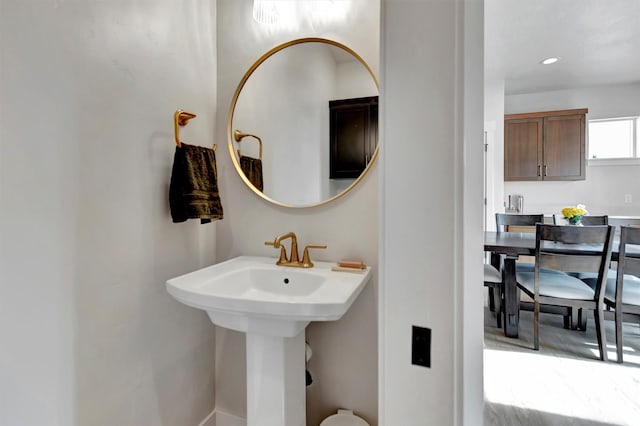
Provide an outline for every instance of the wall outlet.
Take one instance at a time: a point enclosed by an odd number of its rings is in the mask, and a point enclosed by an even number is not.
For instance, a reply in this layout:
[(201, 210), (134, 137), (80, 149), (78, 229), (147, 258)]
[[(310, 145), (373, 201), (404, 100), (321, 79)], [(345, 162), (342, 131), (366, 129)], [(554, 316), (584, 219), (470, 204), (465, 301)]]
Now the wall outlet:
[(431, 329), (416, 326), (412, 326), (412, 364), (429, 368), (431, 367)]
[(624, 203), (632, 203), (632, 194), (624, 194)]

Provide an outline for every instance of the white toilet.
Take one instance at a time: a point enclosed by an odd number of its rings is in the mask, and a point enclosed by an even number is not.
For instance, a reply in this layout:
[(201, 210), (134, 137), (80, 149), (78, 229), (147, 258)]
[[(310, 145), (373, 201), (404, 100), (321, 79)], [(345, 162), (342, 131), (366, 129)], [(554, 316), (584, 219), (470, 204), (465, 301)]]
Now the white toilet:
[(369, 424), (359, 417), (354, 415), (352, 411), (339, 409), (337, 414), (332, 415), (323, 420), (320, 426), (369, 426)]

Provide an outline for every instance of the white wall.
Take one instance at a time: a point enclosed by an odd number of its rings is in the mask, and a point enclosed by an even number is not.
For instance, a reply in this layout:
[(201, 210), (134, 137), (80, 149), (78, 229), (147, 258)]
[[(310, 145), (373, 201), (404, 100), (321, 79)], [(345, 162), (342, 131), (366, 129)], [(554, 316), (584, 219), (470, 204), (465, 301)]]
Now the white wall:
[[(381, 103), (382, 107), (381, 198), (381, 260), (380, 297), (381, 381), (380, 385), (381, 423), (387, 426), (403, 426), (479, 424), (482, 414), (482, 287), (476, 278), (481, 276), (482, 252), (482, 142), (483, 128), (482, 105), (482, 1), (416, 1), (388, 0), (383, 3)], [(432, 329), (431, 369), (411, 365), (411, 328), (412, 324)]]
[(213, 409), (214, 328), (204, 313), (184, 306), (170, 298), (165, 289), (165, 280), (212, 262), (215, 255), (215, 229), (219, 224), (171, 223), (168, 206), (168, 186), (174, 147), (172, 117), (178, 107), (199, 114), (183, 131), (183, 140), (196, 144), (210, 145), (215, 131), (216, 80), (215, 3), (136, 0), (106, 2), (3, 0), (0, 4), (0, 216), (0, 426), (144, 425), (196, 425)]
[(487, 207), (486, 230), (495, 230), (495, 213), (504, 213), (504, 207), (504, 97), (504, 80), (491, 80), (484, 83), (484, 110), (485, 130), (488, 144), (486, 154), (487, 158), (486, 173), (487, 197)]
[[(525, 195), (525, 212), (559, 213), (562, 207), (584, 203), (591, 214), (604, 214), (624, 216), (640, 216), (640, 192), (637, 183), (640, 179), (640, 165), (614, 166), (598, 166), (588, 165), (586, 169), (586, 180), (573, 182), (505, 182), (504, 195), (516, 193)], [(634, 84), (591, 87), (578, 89), (505, 96), (505, 114), (525, 112), (580, 108), (588, 108), (587, 120), (593, 119), (636, 116), (640, 116), (640, 83)], [(633, 203), (624, 203), (624, 194), (631, 194)]]
[(365, 97), (377, 95), (378, 91), (375, 82), (366, 68), (358, 61), (343, 62), (338, 64), (338, 72), (339, 78), (336, 82), (336, 91), (333, 99), (343, 99)]
[(575, 89), (514, 95), (507, 95), (504, 102), (505, 114), (539, 111), (555, 110), (579, 108), (589, 108), (588, 119), (596, 119), (620, 117), (634, 115), (640, 115), (640, 83), (631, 84), (587, 87)]
[[(374, 268), (373, 278), (346, 315), (337, 322), (311, 324), (307, 329), (307, 337), (314, 354), (308, 366), (315, 383), (307, 389), (307, 418), (309, 426), (317, 426), (322, 419), (341, 407), (353, 409), (373, 426), (377, 425), (377, 339), (378, 173), (376, 164), (356, 189), (328, 205), (304, 209), (286, 209), (268, 203), (248, 189), (237, 174), (229, 156), (219, 156), (220, 174), (226, 218), (218, 229), (217, 259), (221, 261), (244, 253), (277, 257), (277, 252), (263, 244), (282, 232), (292, 231), (297, 234), (300, 247), (310, 243), (328, 244), (328, 249), (313, 251), (312, 257), (319, 260), (361, 259)], [(344, 22), (337, 24), (320, 24), (301, 19), (288, 28), (263, 26), (252, 21), (250, 0), (218, 0), (218, 130), (216, 134), (221, 145), (228, 139), (223, 125), (227, 118), (227, 112), (234, 90), (247, 69), (266, 51), (283, 42), (299, 37), (320, 36), (340, 41), (358, 52), (378, 73), (379, 51), (379, 10), (377, 4), (368, 0), (353, 1)], [(216, 410), (246, 418), (245, 342), (242, 334), (219, 328), (216, 334)]]

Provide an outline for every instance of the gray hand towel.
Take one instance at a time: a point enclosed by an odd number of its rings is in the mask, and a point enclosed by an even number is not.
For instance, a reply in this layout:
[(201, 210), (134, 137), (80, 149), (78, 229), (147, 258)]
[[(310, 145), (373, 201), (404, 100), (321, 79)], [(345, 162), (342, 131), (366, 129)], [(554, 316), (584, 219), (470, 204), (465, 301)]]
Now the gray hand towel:
[(172, 219), (174, 223), (183, 222), (189, 219), (197, 218), (201, 219), (201, 223), (206, 223), (223, 218), (223, 211), (217, 185), (217, 173), (215, 153), (213, 149), (181, 143), (181, 146), (176, 146), (170, 184), (169, 199)]

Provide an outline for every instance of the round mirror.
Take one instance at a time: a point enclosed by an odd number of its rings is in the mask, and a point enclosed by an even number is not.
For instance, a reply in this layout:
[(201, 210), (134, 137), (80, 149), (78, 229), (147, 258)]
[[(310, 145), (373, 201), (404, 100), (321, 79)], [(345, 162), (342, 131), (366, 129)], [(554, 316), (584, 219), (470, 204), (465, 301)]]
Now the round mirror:
[(378, 83), (371, 69), (361, 57), (348, 47), (335, 41), (319, 38), (306, 38), (291, 41), (273, 48), (257, 60), (244, 75), (235, 92), (231, 104), (227, 125), (230, 153), (236, 169), (248, 187), (261, 197), (276, 204), (289, 207), (307, 207), (319, 205), (340, 197), (357, 185), (372, 165), (378, 153)]

